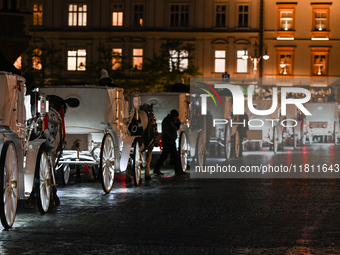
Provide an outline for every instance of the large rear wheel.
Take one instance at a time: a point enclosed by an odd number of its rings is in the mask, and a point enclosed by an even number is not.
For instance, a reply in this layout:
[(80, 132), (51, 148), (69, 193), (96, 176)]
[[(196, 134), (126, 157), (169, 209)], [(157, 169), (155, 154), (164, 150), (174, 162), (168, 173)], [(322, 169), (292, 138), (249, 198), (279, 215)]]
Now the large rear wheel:
[(1, 154), (0, 169), (0, 189), (2, 193), (0, 195), (3, 199), (0, 199), (1, 221), (4, 228), (7, 229), (11, 228), (14, 222), (16, 213), (17, 206), (18, 192), (18, 162), (17, 153), (13, 142), (6, 141), (3, 146)]
[(199, 133), (196, 142), (196, 162), (197, 166), (202, 167), (204, 167), (203, 166), (205, 162), (205, 144), (201, 135), (201, 133)]
[(52, 192), (51, 179), (51, 174), (49, 162), (48, 157), (46, 153), (43, 144), (39, 149), (39, 150), (36, 162), (35, 175), (34, 182), (37, 201), (37, 205), (38, 209), (41, 214), (45, 214), (48, 211), (49, 207), (50, 200)]
[(188, 163), (188, 146), (186, 133), (183, 130), (180, 134), (179, 139), (178, 149), (179, 155), (179, 160), (181, 169), (184, 173), (187, 169)]
[(240, 157), (241, 153), (241, 145), (242, 147), (240, 136), (239, 131), (237, 128), (235, 135), (234, 145), (235, 151), (235, 157), (238, 158)]
[(115, 151), (114, 142), (112, 137), (110, 133), (106, 133), (103, 138), (100, 154), (100, 167), (101, 179), (102, 187), (105, 193), (109, 193), (111, 190), (113, 186), (115, 173)]

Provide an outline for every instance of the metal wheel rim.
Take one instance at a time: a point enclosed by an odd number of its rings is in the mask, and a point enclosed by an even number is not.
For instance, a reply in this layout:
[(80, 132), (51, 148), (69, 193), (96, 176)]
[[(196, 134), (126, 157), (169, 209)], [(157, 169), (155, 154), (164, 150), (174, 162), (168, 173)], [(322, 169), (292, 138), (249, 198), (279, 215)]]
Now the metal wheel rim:
[(181, 134), (180, 143), (180, 159), (183, 172), (187, 170), (188, 152), (188, 148), (186, 135), (183, 131)]
[(237, 129), (235, 136), (235, 154), (237, 158), (239, 157), (240, 143), (239, 133)]
[(230, 158), (231, 148), (231, 143), (230, 138), (231, 140), (230, 133), (230, 129), (227, 125), (226, 129), (225, 142), (225, 151), (226, 159), (229, 159)]
[[(17, 156), (15, 148), (13, 143), (10, 143), (7, 150), (5, 162), (4, 166), (3, 187), (3, 196), (4, 210), (6, 222), (9, 227), (13, 225), (16, 213), (17, 207), (18, 186), (17, 188), (18, 180), (18, 167)], [(16, 185), (12, 185), (12, 183), (16, 183)]]
[(112, 188), (114, 180), (115, 168), (115, 163), (114, 165), (115, 157), (115, 150), (113, 140), (111, 136), (112, 135), (108, 135), (105, 140), (103, 145), (102, 160), (102, 178), (104, 186), (107, 192), (109, 192)]
[(294, 126), (293, 131), (293, 145), (294, 149), (297, 148), (297, 143), (296, 130)]
[(203, 139), (200, 137), (199, 136), (198, 143), (198, 147), (197, 145), (198, 149), (197, 154), (198, 164), (199, 166), (203, 166), (204, 156), (204, 146)]
[(70, 173), (70, 166), (69, 164), (65, 164), (63, 167), (63, 174), (64, 184), (67, 185), (69, 181)]
[(135, 185), (138, 186), (140, 182), (141, 172), (140, 155), (139, 149), (139, 145), (137, 141), (135, 142), (134, 153), (134, 177)]
[(39, 178), (40, 182), (39, 185), (39, 189), (41, 201), (41, 205), (44, 212), (47, 212), (49, 205), (51, 194), (51, 185), (50, 187), (51, 175), (49, 169), (48, 158), (45, 152), (44, 151), (41, 155), (40, 163), (39, 168)]

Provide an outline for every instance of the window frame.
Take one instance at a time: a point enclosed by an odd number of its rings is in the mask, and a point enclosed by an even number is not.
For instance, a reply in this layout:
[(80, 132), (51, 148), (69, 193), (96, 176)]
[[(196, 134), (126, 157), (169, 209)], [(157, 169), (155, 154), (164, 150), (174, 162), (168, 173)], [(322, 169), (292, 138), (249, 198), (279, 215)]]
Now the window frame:
[[(169, 6), (169, 27), (175, 27), (173, 28), (184, 27), (189, 27), (190, 21), (190, 4), (188, 3), (170, 3)], [(176, 24), (172, 24), (172, 15), (178, 13), (177, 26)], [(173, 6), (179, 6), (178, 11), (172, 11), (171, 8)], [(187, 18), (184, 18), (185, 22), (185, 24), (181, 24), (183, 19), (181, 18), (182, 16), (182, 14), (186, 16), (185, 14), (187, 14)], [(183, 6), (187, 6), (188, 8), (188, 10), (186, 11), (182, 11), (181, 8)]]
[[(132, 50), (132, 69), (137, 71), (141, 71), (143, 69), (144, 57), (144, 48), (140, 47), (133, 47)], [(135, 59), (139, 58), (137, 59), (141, 58), (141, 65), (142, 65), (140, 68), (138, 65), (136, 69), (135, 67)], [(136, 50), (142, 50), (142, 55), (135, 55), (134, 51)]]
[[(236, 20), (237, 28), (249, 28), (250, 26), (250, 11), (251, 7), (249, 2), (242, 3), (241, 2), (237, 4), (237, 11)], [(239, 20), (240, 10), (239, 11), (240, 6), (246, 6), (248, 7), (248, 11), (246, 11), (248, 12), (242, 11), (241, 15), (243, 15), (243, 23), (244, 21), (244, 16), (246, 13), (248, 17), (247, 18), (247, 24), (244, 24), (240, 26)]]
[[(282, 40), (294, 40), (295, 34), (295, 23), (296, 19), (295, 17), (296, 11), (295, 11), (297, 3), (291, 3), (289, 2), (285, 3), (279, 2), (281, 3), (277, 3), (278, 12), (277, 21), (277, 39)], [(287, 30), (282, 29), (281, 26), (281, 17), (283, 12), (291, 12), (292, 14), (292, 25), (291, 29)]]
[[(227, 51), (224, 49), (214, 49), (214, 73), (225, 73), (226, 71), (226, 67)], [(224, 70), (222, 71), (218, 71), (216, 70), (217, 64), (216, 65), (217, 60), (221, 60), (222, 58), (224, 61)], [(218, 52), (218, 51), (222, 52), (223, 50), (224, 54), (224, 57), (216, 57), (216, 52)]]
[[(44, 4), (40, 2), (36, 2), (32, 3), (32, 26), (37, 27), (42, 27), (44, 24)], [(36, 11), (34, 10), (35, 6), (36, 5), (38, 6), (38, 10)], [(37, 16), (37, 24), (35, 24), (34, 25), (36, 16)], [(39, 13), (41, 13), (41, 18), (39, 18)], [(39, 7), (42, 7), (40, 11), (39, 8)], [(41, 24), (39, 24), (40, 22), (38, 21), (41, 21)]]
[[(111, 10), (112, 8), (111, 15), (111, 27), (115, 28), (119, 27), (123, 27), (124, 25), (124, 3), (122, 2), (113, 2), (111, 5)], [(117, 25), (114, 25), (114, 13), (117, 13)], [(119, 15), (121, 12), (121, 25), (119, 25)], [(115, 7), (116, 6), (118, 7)]]
[[(291, 46), (289, 47), (276, 47), (276, 72), (277, 76), (282, 77), (287, 77), (294, 76), (294, 63), (295, 51), (295, 47), (291, 47)], [(290, 66), (291, 72), (286, 74), (282, 73), (282, 75), (280, 72), (282, 69), (281, 65), (280, 67), (281, 62), (281, 58), (280, 55), (290, 55), (291, 57), (291, 63), (286, 63), (286, 65), (289, 64)]]
[[(248, 61), (249, 57), (249, 53), (248, 50), (240, 49), (236, 49), (236, 73), (239, 74), (245, 74), (249, 73), (249, 65)], [(238, 70), (238, 66), (239, 60), (241, 60), (245, 62), (246, 70), (245, 72), (239, 72)], [(241, 57), (239, 59), (238, 54), (239, 51), (242, 51), (243, 52), (242, 57), (246, 51), (248, 58), (247, 60), (246, 58), (246, 60)]]
[[(173, 72), (172, 67), (172, 63), (178, 63), (178, 59), (179, 59), (178, 69), (179, 69), (178, 71), (182, 72), (189, 67), (189, 52), (185, 50), (170, 50), (169, 55), (169, 72)], [(172, 52), (176, 52), (176, 56), (172, 55)], [(177, 61), (173, 61), (174, 58)], [(178, 52), (180, 56), (178, 57)], [(184, 53), (184, 55), (180, 55)], [(184, 64), (184, 68), (183, 66)]]
[[(228, 27), (228, 7), (227, 3), (223, 3), (224, 2), (220, 3), (215, 3), (214, 8), (214, 27), (219, 28), (224, 28)], [(218, 25), (217, 22), (217, 15), (220, 14), (224, 14), (225, 16), (225, 22), (224, 26), (222, 25)], [(217, 11), (217, 6), (225, 6), (225, 10), (224, 12), (222, 11)], [(221, 16), (220, 19), (221, 21)]]
[[(87, 27), (88, 23), (88, 17), (87, 13), (88, 9), (88, 5), (87, 4), (79, 3), (69, 3), (68, 6), (68, 27)], [(77, 6), (77, 10), (76, 11), (72, 10), (70, 10), (71, 6), (74, 8), (74, 6)], [(85, 8), (84, 7), (85, 5), (86, 9), (86, 10), (79, 11), (79, 7)], [(76, 14), (76, 22), (74, 22), (74, 14)], [(80, 24), (80, 17), (82, 17), (81, 19), (82, 23), (81, 21), (82, 24)], [(71, 15), (72, 15), (72, 19), (70, 20)], [(72, 23), (76, 23), (77, 24), (74, 24)], [(85, 19), (85, 23), (84, 21)]]
[[(112, 70), (118, 70), (122, 69), (122, 64), (123, 48), (121, 47), (114, 47), (116, 48), (112, 48)], [(114, 53), (120, 53), (120, 56), (118, 56), (118, 62), (117, 59), (113, 57)], [(114, 50), (120, 50), (120, 52), (116, 51)], [(114, 66), (117, 64), (117, 67)]]
[[(311, 39), (314, 40), (327, 40), (329, 39), (330, 25), (329, 27), (330, 13), (330, 7), (332, 3), (311, 3), (312, 11), (312, 24)], [(316, 29), (316, 16), (315, 18), (316, 13), (326, 13), (326, 28), (321, 30)]]
[[(329, 55), (330, 47), (312, 47), (310, 48), (311, 60), (311, 76), (318, 77), (324, 77), (329, 75)], [(320, 75), (314, 73), (314, 67), (317, 65), (322, 66), (322, 64), (316, 64), (314, 63), (315, 57), (318, 55), (324, 55), (325, 57), (324, 67), (325, 73)]]
[[(145, 25), (145, 6), (144, 2), (135, 2), (134, 4), (133, 2), (132, 19), (132, 25), (135, 27), (144, 27)], [(139, 21), (138, 23), (135, 19), (136, 13), (140, 22), (140, 14), (142, 17), (142, 24), (141, 26)], [(143, 10), (141, 12), (140, 10), (136, 11), (135, 10), (135, 6), (139, 6), (138, 7), (139, 10), (140, 6), (143, 6)]]
[[(84, 72), (86, 71), (87, 53), (87, 49), (83, 47), (84, 48), (78, 48), (75, 47), (67, 49), (67, 60), (66, 67), (68, 72)], [(75, 58), (76, 60), (76, 66), (75, 64), (76, 69), (74, 70), (70, 70), (69, 67), (69, 59), (71, 58)], [(85, 58), (84, 68), (83, 70), (79, 68), (80, 63), (79, 58)], [(79, 51), (80, 51), (83, 50), (85, 51), (85, 57), (79, 56)], [(76, 56), (70, 56), (69, 53), (71, 51), (76, 51)]]

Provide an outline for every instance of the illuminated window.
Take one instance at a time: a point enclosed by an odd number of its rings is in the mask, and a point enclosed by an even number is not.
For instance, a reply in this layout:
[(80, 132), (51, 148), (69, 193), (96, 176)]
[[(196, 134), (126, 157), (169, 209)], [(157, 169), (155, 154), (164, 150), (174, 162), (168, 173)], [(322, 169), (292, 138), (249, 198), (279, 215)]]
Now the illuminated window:
[(32, 61), (32, 67), (35, 69), (40, 70), (42, 69), (41, 60), (42, 51), (39, 49), (35, 49), (33, 50)]
[(216, 5), (216, 27), (225, 27), (226, 25), (226, 5)]
[(295, 34), (295, 10), (297, 3), (295, 2), (289, 2), (285, 3), (283, 2), (279, 2), (277, 3), (278, 11), (278, 20), (277, 39), (282, 40), (294, 40)]
[(123, 26), (123, 5), (121, 4), (115, 4), (113, 5), (112, 20), (112, 26)]
[(278, 47), (276, 48), (277, 56), (277, 67), (276, 67), (278, 76), (279, 75), (283, 75), (292, 76), (293, 74), (294, 68), (293, 70), (294, 59), (294, 55), (295, 47)]
[(282, 11), (281, 13), (280, 22), (281, 25), (280, 28), (282, 30), (288, 31), (286, 30), (292, 30), (293, 18), (293, 12), (291, 11)]
[(171, 72), (175, 70), (182, 71), (183, 71), (188, 68), (189, 61), (188, 60), (188, 55), (189, 57), (188, 51), (184, 50), (179, 50), (181, 51), (175, 50), (170, 50), (169, 55), (170, 53), (169, 64), (169, 71)]
[(182, 5), (176, 4), (177, 5), (172, 4), (171, 6), (170, 4), (170, 26), (175, 27), (179, 27), (177, 26), (184, 27), (189, 25), (189, 5), (187, 4), (180, 4)]
[(225, 73), (225, 69), (226, 55), (226, 51), (222, 50), (216, 50), (215, 53), (215, 72), (218, 73)]
[(333, 3), (311, 3), (312, 9), (312, 36), (312, 40), (328, 40), (329, 38), (329, 21), (330, 5)]
[(43, 24), (43, 5), (41, 4), (34, 4), (33, 7), (33, 26), (42, 26)]
[(238, 8), (238, 27), (248, 27), (249, 13), (249, 6), (247, 5), (239, 5)]
[(83, 5), (71, 4), (69, 6), (69, 12), (68, 25), (71, 26), (87, 26), (87, 5)]
[(143, 22), (144, 18), (144, 5), (134, 5), (133, 22), (134, 26), (143, 26), (144, 20)]
[(13, 65), (18, 69), (21, 69), (22, 67), (22, 56), (19, 56)]
[(86, 69), (86, 50), (84, 49), (74, 49), (72, 50), (68, 50), (67, 65), (67, 70), (70, 71), (85, 71)]
[(279, 63), (279, 75), (291, 75), (292, 73), (292, 55), (290, 54), (280, 54)]
[(116, 48), (112, 49), (112, 51), (113, 56), (112, 59), (112, 69), (115, 70), (120, 69), (122, 65), (121, 60), (122, 53), (122, 49), (120, 48)]
[(330, 47), (311, 47), (311, 75), (318, 76), (327, 76), (328, 74), (328, 59)]
[(316, 12), (315, 15), (315, 30), (320, 30), (318, 31), (326, 30), (327, 18), (327, 13), (325, 12)]
[(246, 50), (238, 50), (237, 53), (237, 73), (247, 73), (248, 61), (247, 59), (243, 59), (244, 54), (245, 55), (248, 56), (248, 51)]
[(133, 68), (136, 70), (140, 70), (142, 69), (143, 59), (143, 49), (133, 49)]

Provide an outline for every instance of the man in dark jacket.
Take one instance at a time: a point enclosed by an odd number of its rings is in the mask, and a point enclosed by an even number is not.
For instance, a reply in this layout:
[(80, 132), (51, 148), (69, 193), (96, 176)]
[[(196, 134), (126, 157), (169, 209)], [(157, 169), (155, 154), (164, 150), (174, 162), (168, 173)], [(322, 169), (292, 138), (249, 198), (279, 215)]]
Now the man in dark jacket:
[(176, 148), (177, 130), (179, 129), (180, 125), (179, 115), (178, 111), (174, 109), (163, 119), (162, 124), (162, 140), (163, 150), (161, 155), (156, 164), (153, 172), (158, 175), (164, 175), (160, 172), (160, 168), (167, 158), (170, 153), (173, 160), (175, 172), (176, 175), (181, 175), (185, 174), (180, 167), (179, 156)]

